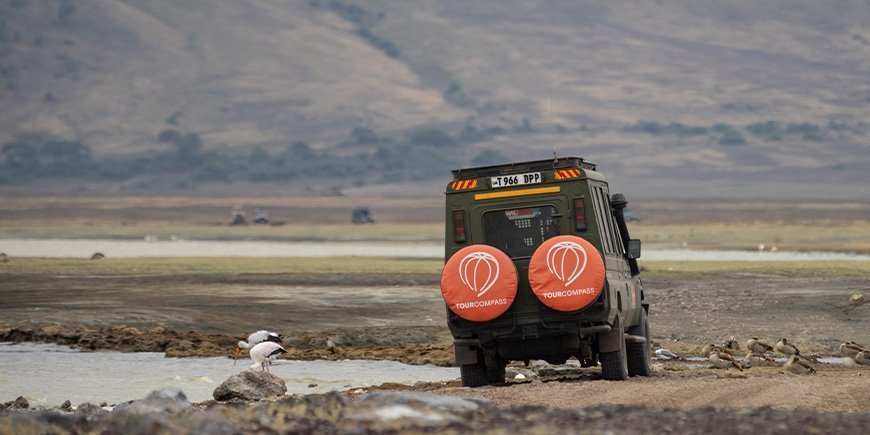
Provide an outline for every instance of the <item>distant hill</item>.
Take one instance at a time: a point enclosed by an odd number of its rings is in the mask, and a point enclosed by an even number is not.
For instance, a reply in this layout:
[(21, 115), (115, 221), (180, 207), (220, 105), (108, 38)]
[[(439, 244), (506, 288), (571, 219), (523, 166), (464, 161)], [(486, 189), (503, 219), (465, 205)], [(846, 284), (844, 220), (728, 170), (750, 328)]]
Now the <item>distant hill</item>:
[[(0, 3), (0, 144), (34, 132), (87, 143), (96, 158), (167, 151), (167, 141), (157, 141), (161, 132), (197, 133), (204, 149), (243, 155), (256, 151), (272, 156), (301, 141), (323, 155), (352, 156), (408, 146), (431, 146), (437, 132), (449, 138), (432, 157), (438, 173), (450, 166), (549, 156), (553, 153), (586, 155), (627, 180), (669, 179), (675, 187), (683, 180), (763, 182), (775, 187), (809, 179), (859, 186), (870, 181), (870, 71), (870, 5), (867, 0), (829, 2), (770, 0), (728, 2), (659, 0), (634, 2), (498, 0), (443, 2), (395, 0), (150, 0), (5, 0)], [(346, 185), (376, 184), (384, 177), (355, 175)], [(369, 171), (385, 170), (374, 163)]]

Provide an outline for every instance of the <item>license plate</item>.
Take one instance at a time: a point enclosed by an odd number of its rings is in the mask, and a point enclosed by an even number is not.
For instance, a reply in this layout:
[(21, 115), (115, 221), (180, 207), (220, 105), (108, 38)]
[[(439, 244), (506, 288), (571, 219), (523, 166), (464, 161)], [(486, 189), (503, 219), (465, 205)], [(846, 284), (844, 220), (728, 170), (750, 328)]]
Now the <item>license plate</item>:
[(530, 173), (526, 173), (491, 177), (490, 182), (492, 188), (509, 187), (530, 184), (541, 183), (543, 180), (540, 172), (534, 172)]

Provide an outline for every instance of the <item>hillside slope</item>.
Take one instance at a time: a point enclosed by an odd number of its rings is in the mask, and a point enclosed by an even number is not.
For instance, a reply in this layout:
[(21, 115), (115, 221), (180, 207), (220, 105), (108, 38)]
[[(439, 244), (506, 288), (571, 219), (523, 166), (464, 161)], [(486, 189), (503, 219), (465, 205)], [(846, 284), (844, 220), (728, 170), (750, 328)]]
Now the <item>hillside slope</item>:
[(154, 144), (154, 138), (166, 125), (164, 121), (175, 113), (177, 126), (202, 134), (207, 144), (243, 145), (327, 136), (336, 129), (346, 136), (348, 126), (371, 119), (381, 125), (408, 126), (463, 117), (463, 111), (445, 104), (439, 92), (425, 89), (405, 64), (389, 57), (355, 35), (352, 24), (334, 14), (318, 11), (301, 2), (244, 0), (240, 1), (197, 0), (185, 1), (86, 0), (72, 2), (74, 11), (63, 23), (57, 17), (63, 2), (4, 2), (1, 11), (8, 40), (3, 43), (3, 70), (10, 70), (0, 97), (6, 107), (0, 120), (3, 141), (20, 129), (43, 129), (84, 139), (101, 151), (120, 152), (137, 151)]
[(185, 2), (120, 0), (40, 1), (4, 0), (0, 5), (0, 143), (23, 131), (45, 131), (86, 141), (97, 154), (121, 154), (163, 149), (154, 139), (166, 127), (199, 133), (207, 147), (279, 150), (298, 140), (335, 153), (366, 152), (366, 147), (339, 146), (356, 126), (402, 141), (411, 131), (435, 127), (458, 139), (452, 164), (466, 164), (486, 151), (497, 159), (540, 158), (553, 152), (588, 155), (625, 177), (680, 180), (736, 179), (787, 185), (808, 176), (830, 182), (860, 185), (870, 180), (863, 168), (870, 162), (870, 1), (844, 0), (833, 5), (806, 0), (771, 0), (731, 2), (662, 0), (631, 2), (528, 0), (457, 2), (415, 2), (400, 0), (190, 0)]

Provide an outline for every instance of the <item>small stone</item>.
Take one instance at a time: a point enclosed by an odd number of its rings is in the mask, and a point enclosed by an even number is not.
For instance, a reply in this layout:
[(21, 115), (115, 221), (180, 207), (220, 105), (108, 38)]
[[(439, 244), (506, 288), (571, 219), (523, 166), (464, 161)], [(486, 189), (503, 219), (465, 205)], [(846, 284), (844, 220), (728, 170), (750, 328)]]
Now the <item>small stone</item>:
[(72, 409), (71, 403), (70, 400), (66, 400), (60, 405), (60, 409), (64, 410), (65, 411), (71, 411)]
[(855, 293), (853, 294), (852, 294), (849, 300), (849, 305), (855, 306), (859, 306), (864, 304), (866, 301), (862, 293)]
[(152, 391), (143, 399), (129, 402), (116, 406), (113, 411), (121, 411), (136, 414), (163, 413), (177, 413), (191, 409), (191, 405), (183, 391), (177, 388), (165, 388)]
[(230, 377), (214, 390), (213, 395), (214, 399), (218, 401), (225, 401), (234, 399), (251, 400), (258, 400), (269, 397), (282, 396), (287, 393), (286, 383), (280, 378), (264, 371), (246, 370)]
[(148, 330), (148, 334), (159, 335), (163, 334), (166, 332), (166, 328), (161, 326), (157, 326)]
[(30, 407), (29, 402), (22, 396), (18, 396), (12, 403), (12, 407), (20, 409), (26, 409)]
[(78, 405), (74, 413), (83, 417), (87, 421), (91, 421), (95, 420), (101, 416), (106, 414), (109, 412), (94, 404), (87, 402)]
[(310, 383), (309, 385), (308, 383), (308, 388), (314, 388), (318, 386), (318, 384), (314, 383)]
[(100, 407), (106, 407), (108, 406), (107, 402), (104, 401), (99, 404)]

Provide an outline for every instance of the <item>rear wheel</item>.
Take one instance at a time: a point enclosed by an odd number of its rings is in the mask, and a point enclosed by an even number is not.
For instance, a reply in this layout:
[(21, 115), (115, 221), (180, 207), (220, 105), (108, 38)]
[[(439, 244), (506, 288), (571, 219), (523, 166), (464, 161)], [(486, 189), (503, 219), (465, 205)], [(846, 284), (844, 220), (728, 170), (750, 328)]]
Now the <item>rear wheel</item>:
[(487, 370), (486, 374), (487, 382), (490, 384), (504, 384), (506, 375), (506, 362), (499, 360), (497, 364), (497, 367), (491, 370)]
[(479, 387), (488, 385), (488, 374), (485, 366), (480, 359), (477, 364), (460, 365), (461, 385), (467, 387)]
[(650, 338), (647, 314), (645, 309), (640, 309), (640, 320), (638, 325), (629, 329), (630, 334), (646, 338), (645, 343), (630, 343), (626, 344), (628, 362), (627, 360), (629, 376), (651, 376), (652, 372), (651, 363)]
[(627, 353), (622, 322), (618, 315), (617, 319), (610, 333), (619, 335), (616, 338), (619, 344), (619, 350), (611, 352), (603, 352), (599, 354), (599, 358), (602, 370), (602, 377), (606, 380), (624, 380), (628, 379)]

